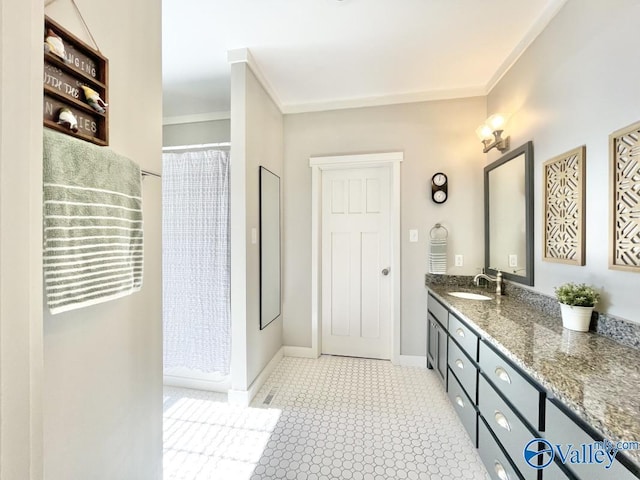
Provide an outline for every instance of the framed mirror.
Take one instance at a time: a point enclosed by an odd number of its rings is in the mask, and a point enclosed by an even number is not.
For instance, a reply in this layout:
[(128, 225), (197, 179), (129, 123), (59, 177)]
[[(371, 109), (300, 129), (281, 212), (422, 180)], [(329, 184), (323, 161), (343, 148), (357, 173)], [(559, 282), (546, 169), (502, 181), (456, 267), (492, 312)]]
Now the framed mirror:
[(280, 234), (281, 230), (280, 223), (280, 178), (269, 170), (261, 166), (259, 170), (259, 199), (260, 205), (259, 209), (260, 217), (259, 221), (260, 243), (260, 330), (264, 329), (267, 325), (280, 316), (281, 312), (281, 253)]
[(533, 192), (533, 145), (531, 141), (509, 152), (484, 168), (485, 214), (485, 268), (488, 274), (495, 275), (499, 269), (505, 279), (528, 285), (534, 285), (533, 248), (533, 209), (534, 205)]

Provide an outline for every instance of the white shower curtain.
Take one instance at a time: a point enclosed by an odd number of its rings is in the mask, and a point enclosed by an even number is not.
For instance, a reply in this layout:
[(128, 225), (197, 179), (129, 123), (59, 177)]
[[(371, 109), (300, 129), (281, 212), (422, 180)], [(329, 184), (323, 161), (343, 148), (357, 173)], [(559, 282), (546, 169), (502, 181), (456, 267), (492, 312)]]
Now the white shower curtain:
[(227, 152), (216, 150), (197, 150), (178, 153), (164, 153), (163, 158), (162, 196), (163, 202), (163, 312), (164, 334), (164, 369), (182, 367), (205, 372), (218, 372), (225, 375), (229, 373), (231, 336), (230, 312), (229, 193), (229, 157)]

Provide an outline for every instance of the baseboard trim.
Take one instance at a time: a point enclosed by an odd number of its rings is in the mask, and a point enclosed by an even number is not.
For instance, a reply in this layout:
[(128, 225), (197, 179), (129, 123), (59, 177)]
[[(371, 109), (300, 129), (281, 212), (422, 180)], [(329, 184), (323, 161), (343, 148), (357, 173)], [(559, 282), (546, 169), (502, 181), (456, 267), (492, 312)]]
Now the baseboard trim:
[(169, 368), (164, 371), (163, 378), (163, 384), (167, 386), (174, 387), (194, 389), (214, 392), (227, 393), (231, 386), (231, 376), (218, 373), (207, 373), (186, 368)]
[(319, 358), (315, 353), (313, 348), (311, 347), (287, 346), (283, 346), (283, 352), (285, 357), (311, 358), (312, 359)]
[(250, 403), (284, 356), (284, 347), (281, 347), (272, 358), (269, 362), (252, 383), (247, 390), (237, 390), (229, 389), (228, 394), (228, 403), (233, 405), (242, 406), (249, 406)]
[(399, 355), (398, 360), (398, 365), (402, 366), (423, 368), (426, 369), (426, 356), (403, 355)]

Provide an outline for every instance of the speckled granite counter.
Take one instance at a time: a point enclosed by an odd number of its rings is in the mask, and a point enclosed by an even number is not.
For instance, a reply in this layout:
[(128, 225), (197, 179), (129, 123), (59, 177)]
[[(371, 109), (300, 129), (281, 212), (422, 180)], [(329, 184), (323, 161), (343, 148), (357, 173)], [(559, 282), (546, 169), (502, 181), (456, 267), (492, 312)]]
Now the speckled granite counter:
[[(604, 336), (592, 333), (574, 332), (563, 328), (560, 317), (530, 306), (520, 300), (508, 296), (496, 297), (490, 289), (477, 289), (446, 285), (426, 284), (427, 288), (453, 312), (465, 320), (482, 336), (547, 390), (548, 396), (555, 397), (606, 438), (615, 441), (640, 441), (640, 356), (638, 350), (624, 346)], [(479, 301), (456, 298), (446, 293), (453, 291), (469, 291), (491, 296), (492, 300)], [(640, 465), (640, 449), (621, 452)]]

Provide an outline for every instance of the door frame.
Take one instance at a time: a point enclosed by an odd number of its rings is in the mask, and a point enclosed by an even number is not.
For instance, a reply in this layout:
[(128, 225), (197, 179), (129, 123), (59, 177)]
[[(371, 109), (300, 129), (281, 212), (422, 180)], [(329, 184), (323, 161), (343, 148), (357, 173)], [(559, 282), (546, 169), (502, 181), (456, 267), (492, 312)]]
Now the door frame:
[(400, 352), (400, 324), (401, 320), (400, 297), (401, 266), (400, 251), (400, 165), (404, 158), (403, 152), (389, 152), (387, 153), (375, 153), (332, 156), (310, 157), (309, 164), (312, 170), (312, 186), (311, 191), (312, 201), (311, 218), (312, 222), (311, 253), (311, 290), (312, 352), (315, 357), (321, 356), (322, 323), (321, 318), (321, 284), (322, 267), (321, 263), (322, 231), (322, 173), (326, 170), (348, 169), (373, 167), (388, 167), (390, 174), (390, 237), (391, 255), (390, 268), (392, 273), (391, 302), (391, 361), (395, 364), (399, 364)]

